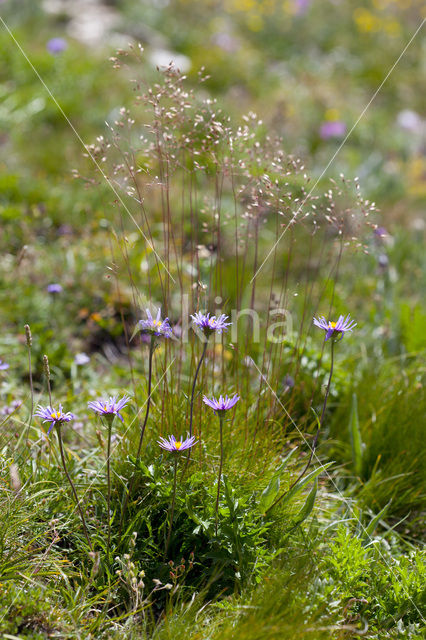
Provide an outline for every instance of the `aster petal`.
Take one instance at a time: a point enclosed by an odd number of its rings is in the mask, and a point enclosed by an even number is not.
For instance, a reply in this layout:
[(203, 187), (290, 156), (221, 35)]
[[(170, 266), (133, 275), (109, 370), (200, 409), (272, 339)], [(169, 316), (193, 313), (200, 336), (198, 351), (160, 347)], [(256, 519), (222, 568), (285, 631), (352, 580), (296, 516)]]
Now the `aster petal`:
[(333, 335), (334, 331), (334, 329), (330, 327), (327, 331), (325, 337), (325, 341), (326, 341)]

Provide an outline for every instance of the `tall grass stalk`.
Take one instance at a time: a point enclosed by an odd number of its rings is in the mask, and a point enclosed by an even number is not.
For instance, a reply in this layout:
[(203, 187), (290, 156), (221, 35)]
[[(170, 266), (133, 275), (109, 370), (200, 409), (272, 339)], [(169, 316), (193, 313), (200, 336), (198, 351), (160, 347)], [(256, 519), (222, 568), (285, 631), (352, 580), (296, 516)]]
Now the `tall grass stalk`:
[(25, 326), (26, 343), (28, 354), (28, 370), (30, 389), (31, 399), (30, 412), (28, 420), (28, 426), (26, 432), (26, 438), (28, 438), (28, 434), (30, 429), (33, 417), (34, 409), (34, 387), (33, 383), (32, 362), (31, 358), (32, 336), (30, 327), (27, 323)]

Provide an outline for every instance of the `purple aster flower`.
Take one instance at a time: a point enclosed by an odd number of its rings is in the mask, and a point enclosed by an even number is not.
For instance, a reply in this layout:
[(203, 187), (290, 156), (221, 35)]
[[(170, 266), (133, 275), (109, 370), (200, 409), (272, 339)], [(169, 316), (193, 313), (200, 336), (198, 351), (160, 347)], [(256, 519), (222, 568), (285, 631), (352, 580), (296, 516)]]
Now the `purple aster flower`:
[(46, 47), (49, 52), (53, 55), (57, 55), (61, 53), (67, 49), (68, 45), (67, 41), (60, 37), (54, 37), (48, 41)]
[(7, 415), (5, 416), (11, 415), (17, 411), (20, 407), (22, 404), (22, 402), (17, 400), (13, 400), (11, 404), (6, 406), (2, 408), (0, 413), (3, 415)]
[(161, 320), (161, 308), (159, 308), (155, 319), (153, 318), (150, 310), (146, 308), (147, 319), (138, 321), (138, 325), (139, 329), (142, 333), (149, 334), (153, 336), (168, 338), (172, 337), (172, 330), (168, 318)]
[(203, 402), (210, 407), (216, 412), (224, 412), (230, 409), (235, 406), (235, 404), (239, 401), (240, 397), (236, 393), (231, 399), (227, 396), (223, 397), (222, 395), (217, 399), (213, 397), (210, 399), (204, 395), (203, 398)]
[(216, 333), (220, 334), (227, 331), (227, 327), (233, 323), (227, 323), (228, 316), (222, 313), (219, 317), (214, 316), (210, 316), (210, 313), (204, 314), (201, 312), (196, 312), (191, 318), (195, 326), (202, 330), (207, 337), (212, 333), (216, 332)]
[(48, 430), (48, 435), (56, 424), (61, 424), (65, 422), (69, 422), (75, 418), (74, 414), (67, 412), (63, 412), (62, 405), (60, 404), (57, 410), (50, 406), (43, 407), (39, 404), (34, 414), (34, 415), (39, 417), (44, 418), (43, 422), (50, 422), (51, 424)]
[(0, 370), (6, 370), (8, 369), (10, 365), (2, 360), (1, 358), (0, 361)]
[(124, 395), (119, 401), (117, 396), (111, 397), (108, 399), (100, 399), (88, 403), (88, 407), (100, 415), (109, 416), (117, 416), (123, 422), (125, 422), (120, 412), (130, 400), (130, 396)]
[(388, 236), (389, 235), (387, 231), (384, 227), (380, 226), (375, 229), (374, 230), (374, 235), (380, 239)]
[(319, 319), (313, 318), (314, 325), (326, 331), (325, 341), (327, 341), (334, 334), (341, 334), (340, 340), (342, 339), (345, 332), (349, 332), (355, 327), (357, 323), (350, 319), (350, 313), (346, 317), (346, 318), (342, 315), (338, 318), (337, 322), (330, 321), (326, 321), (324, 317), (320, 317)]
[(82, 352), (83, 353), (78, 353), (75, 355), (74, 362), (77, 365), (81, 366), (89, 363), (90, 362), (90, 358), (86, 353)]
[(176, 440), (174, 436), (172, 435), (167, 438), (159, 437), (161, 438), (157, 441), (160, 446), (164, 449), (171, 452), (176, 452), (185, 450), (191, 448), (195, 444), (196, 440), (195, 436), (189, 437), (185, 439)]
[(53, 294), (61, 293), (63, 291), (63, 287), (60, 284), (56, 283), (52, 283), (47, 286), (46, 289), (48, 293)]
[(344, 136), (346, 132), (346, 124), (342, 121), (325, 121), (321, 126), (319, 132), (320, 137), (324, 140), (327, 140), (333, 138), (340, 138)]

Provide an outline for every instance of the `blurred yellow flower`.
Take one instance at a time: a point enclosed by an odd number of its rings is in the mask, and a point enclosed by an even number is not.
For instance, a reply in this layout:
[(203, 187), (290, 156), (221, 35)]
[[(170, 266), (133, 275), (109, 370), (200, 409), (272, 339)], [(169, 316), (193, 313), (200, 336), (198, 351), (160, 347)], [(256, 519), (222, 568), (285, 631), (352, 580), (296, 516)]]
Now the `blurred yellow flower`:
[(231, 0), (230, 5), (230, 9), (235, 11), (248, 12), (249, 12), (256, 8), (256, 1), (254, 0)]
[(338, 109), (334, 108), (329, 108), (331, 109), (327, 109), (324, 115), (324, 119), (328, 121), (336, 121), (340, 119), (340, 112)]
[(232, 353), (229, 349), (225, 348), (220, 344), (216, 344), (215, 347), (215, 355), (219, 357), (222, 355), (225, 361), (230, 361), (232, 358)]
[(410, 194), (418, 197), (422, 197), (426, 196), (426, 159), (423, 155), (418, 155), (409, 160), (407, 167), (408, 189)]
[(354, 12), (353, 16), (357, 27), (359, 31), (365, 33), (376, 32), (380, 30), (381, 24), (381, 20), (376, 16), (366, 9), (362, 8), (357, 8)]
[(399, 35), (401, 31), (401, 29), (400, 25), (397, 21), (393, 19), (390, 19), (385, 21), (384, 26), (384, 31), (390, 35), (395, 36)]

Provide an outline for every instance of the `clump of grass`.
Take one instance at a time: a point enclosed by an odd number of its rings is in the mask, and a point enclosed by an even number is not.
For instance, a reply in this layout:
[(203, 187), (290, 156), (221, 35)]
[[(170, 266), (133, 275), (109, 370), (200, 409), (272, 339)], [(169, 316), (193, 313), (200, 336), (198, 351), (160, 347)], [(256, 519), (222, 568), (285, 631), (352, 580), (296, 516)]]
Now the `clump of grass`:
[(401, 371), (399, 362), (393, 359), (380, 363), (378, 372), (367, 371), (355, 381), (351, 390), (358, 399), (358, 414), (356, 427), (360, 440), (359, 461), (353, 459), (349, 446), (349, 433), (351, 400), (349, 395), (342, 397), (333, 420), (332, 434), (346, 442), (345, 458), (351, 460), (347, 470), (352, 474), (356, 471), (358, 482), (356, 489), (359, 503), (377, 513), (389, 504), (386, 515), (395, 524), (402, 520), (400, 530), (409, 529), (409, 521), (413, 520), (413, 534), (417, 528), (416, 519), (424, 503), (424, 449), (422, 443), (422, 416), (425, 410), (425, 397), (422, 382), (422, 372), (415, 360)]

